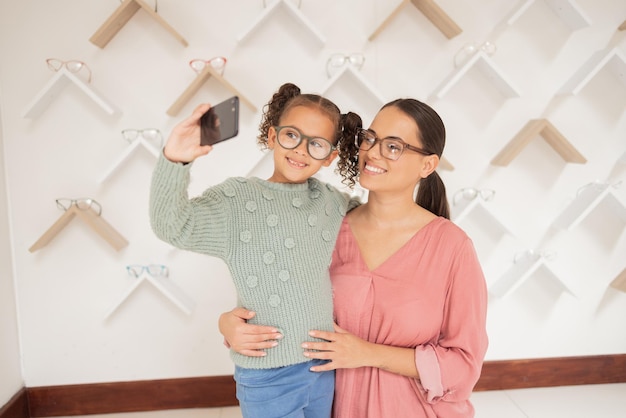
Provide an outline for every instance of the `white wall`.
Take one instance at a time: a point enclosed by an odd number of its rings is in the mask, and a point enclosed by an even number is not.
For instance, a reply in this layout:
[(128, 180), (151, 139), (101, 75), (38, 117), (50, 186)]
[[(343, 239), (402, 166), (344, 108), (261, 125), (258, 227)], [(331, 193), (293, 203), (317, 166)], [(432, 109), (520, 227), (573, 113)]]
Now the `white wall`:
[[(291, 81), (312, 92), (322, 92), (328, 83), (324, 65), (330, 53), (363, 52), (367, 59), (360, 73), (386, 101), (403, 95), (424, 99), (454, 70), (453, 57), (466, 43), (490, 40), (499, 48), (492, 59), (522, 95), (506, 100), (478, 70), (471, 71), (441, 99), (431, 102), (449, 127), (446, 157), (456, 169), (441, 172), (450, 196), (463, 187), (492, 188), (497, 194), (488, 207), (512, 232), (497, 236), (490, 221), (471, 216), (460, 224), (474, 237), (490, 286), (511, 266), (514, 253), (531, 248), (556, 250), (558, 258), (546, 263), (553, 275), (540, 270), (506, 298), (491, 297), (489, 317), (490, 347), (487, 359), (497, 359), (626, 353), (626, 333), (620, 322), (626, 315), (626, 294), (610, 289), (609, 284), (626, 266), (626, 222), (603, 204), (569, 232), (551, 226), (581, 185), (597, 180), (613, 182), (624, 178), (625, 166), (617, 161), (626, 151), (625, 85), (604, 70), (578, 95), (555, 97), (556, 90), (596, 51), (613, 45), (625, 52), (624, 32), (615, 30), (626, 16), (624, 0), (577, 0), (592, 25), (572, 32), (543, 1), (537, 1), (507, 30), (496, 29), (518, 2), (438, 0), (439, 5), (464, 29), (462, 34), (449, 41), (419, 12), (408, 5), (372, 43), (366, 39), (396, 5), (380, 0), (304, 0), (300, 10), (327, 39), (323, 47), (286, 11), (273, 16), (242, 44), (236, 40), (262, 13), (262, 1), (159, 0), (159, 14), (190, 42), (186, 49), (143, 11), (139, 11), (102, 50), (88, 40), (120, 3), (116, 1), (87, 2), (76, 0), (0, 2), (0, 80), (8, 188), (24, 374), (27, 386), (228, 374), (233, 368), (216, 327), (217, 314), (236, 304), (228, 273), (220, 261), (171, 248), (154, 238), (147, 219), (148, 189), (154, 158), (138, 151), (104, 182), (99, 179), (128, 147), (120, 134), (121, 129), (156, 127), (166, 134), (201, 101), (219, 102), (231, 93), (211, 79), (175, 118), (165, 112), (195, 77), (186, 63), (193, 58), (228, 57), (225, 77), (258, 107), (256, 113), (243, 105), (239, 138), (217, 146), (214, 153), (194, 165), (192, 195), (232, 175), (246, 175), (262, 155), (254, 144), (261, 108), (282, 82)], [(123, 112), (115, 118), (106, 114), (74, 85), (66, 86), (37, 119), (24, 118), (22, 113), (53, 76), (44, 63), (48, 57), (84, 60), (93, 72), (92, 86)], [(76, 218), (47, 246), (32, 254), (27, 249), (63, 214), (55, 206), (56, 197), (93, 197), (104, 206), (102, 216), (130, 242), (119, 252)], [(566, 164), (542, 139), (533, 140), (508, 167), (495, 167), (489, 162), (529, 119), (547, 117), (588, 160), (586, 164)], [(170, 267), (170, 279), (197, 303), (193, 315), (186, 315), (156, 290), (143, 284), (105, 321), (105, 316), (134, 282), (125, 273), (126, 264), (162, 263)], [(327, 94), (343, 108), (357, 110), (369, 121), (381, 103), (349, 78), (330, 88)], [(626, 187), (613, 189), (622, 205), (626, 200)], [(572, 293), (554, 288), (561, 280)]]
[(0, 368), (2, 376), (0, 380), (0, 408), (25, 384), (22, 377), (19, 343), (18, 324), (15, 296), (13, 265), (13, 257), (11, 251), (10, 228), (8, 209), (8, 198), (6, 188), (6, 180), (4, 160), (3, 133), (2, 117), (0, 113), (0, 342)]

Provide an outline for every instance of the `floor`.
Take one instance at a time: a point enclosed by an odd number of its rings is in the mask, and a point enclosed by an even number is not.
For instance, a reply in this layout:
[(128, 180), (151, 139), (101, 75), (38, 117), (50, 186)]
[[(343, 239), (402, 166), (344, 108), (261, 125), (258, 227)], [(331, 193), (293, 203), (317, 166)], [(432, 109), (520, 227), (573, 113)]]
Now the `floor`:
[[(522, 389), (501, 391), (477, 392), (471, 396), (476, 410), (476, 418), (559, 418), (563, 417), (572, 418), (626, 418), (626, 382), (617, 384), (587, 385), (547, 388)], [(238, 407), (228, 407), (226, 408), (201, 409), (100, 415), (91, 415), (87, 418), (242, 418)]]

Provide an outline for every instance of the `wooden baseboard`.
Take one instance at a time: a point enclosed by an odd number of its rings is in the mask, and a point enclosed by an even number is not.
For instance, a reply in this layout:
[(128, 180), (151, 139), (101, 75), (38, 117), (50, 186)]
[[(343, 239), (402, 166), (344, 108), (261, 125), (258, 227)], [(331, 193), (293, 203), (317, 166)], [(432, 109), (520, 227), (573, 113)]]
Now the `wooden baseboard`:
[[(0, 418), (52, 417), (163, 410), (233, 406), (238, 405), (235, 395), (235, 383), (231, 375), (175, 379), (38, 387), (26, 388), (27, 396), (18, 394), (12, 400), (12, 405), (0, 409)], [(485, 362), (481, 376), (475, 390), (480, 391), (612, 383), (626, 383), (626, 354), (520, 360), (489, 361)]]
[(23, 388), (15, 394), (4, 406), (0, 408), (0, 418), (29, 418), (30, 416), (28, 403), (27, 390), (26, 388)]

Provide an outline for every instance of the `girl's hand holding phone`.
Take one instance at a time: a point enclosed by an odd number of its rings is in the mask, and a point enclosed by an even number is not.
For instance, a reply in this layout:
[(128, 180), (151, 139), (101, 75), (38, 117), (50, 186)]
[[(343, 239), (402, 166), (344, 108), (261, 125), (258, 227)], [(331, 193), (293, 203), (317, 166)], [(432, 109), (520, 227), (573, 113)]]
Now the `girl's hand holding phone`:
[(200, 145), (201, 129), (200, 124), (200, 120), (202, 116), (211, 106), (205, 103), (198, 106), (190, 116), (175, 126), (169, 136), (163, 151), (165, 157), (172, 162), (188, 163), (193, 161), (199, 157), (207, 154), (212, 150), (212, 146), (208, 145)]

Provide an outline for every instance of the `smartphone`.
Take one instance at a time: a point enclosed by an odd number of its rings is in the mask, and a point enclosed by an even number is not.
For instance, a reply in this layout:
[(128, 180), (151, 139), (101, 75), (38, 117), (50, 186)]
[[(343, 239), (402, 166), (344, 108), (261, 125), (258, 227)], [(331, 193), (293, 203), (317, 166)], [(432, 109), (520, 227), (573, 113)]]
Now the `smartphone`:
[(201, 129), (201, 145), (212, 145), (233, 138), (238, 135), (239, 125), (239, 97), (234, 96), (212, 107), (202, 116), (200, 121)]

